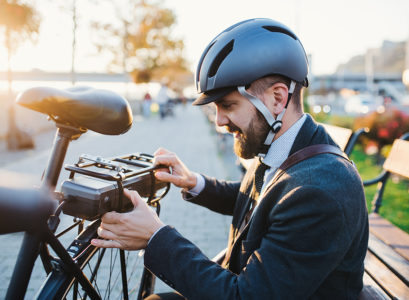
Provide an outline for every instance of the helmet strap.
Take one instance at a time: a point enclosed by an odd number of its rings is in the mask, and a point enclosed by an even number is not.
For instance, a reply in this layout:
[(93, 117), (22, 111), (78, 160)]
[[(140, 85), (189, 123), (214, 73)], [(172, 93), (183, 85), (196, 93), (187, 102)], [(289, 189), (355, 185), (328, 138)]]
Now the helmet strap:
[(257, 156), (261, 157), (265, 157), (266, 154), (275, 137), (276, 133), (278, 133), (282, 126), (282, 119), (287, 108), (290, 100), (295, 88), (296, 83), (293, 81), (291, 81), (289, 90), (288, 94), (288, 98), (285, 106), (281, 113), (275, 119), (274, 117), (262, 101), (258, 98), (254, 96), (247, 92), (245, 86), (239, 86), (237, 89), (241, 95), (249, 100), (264, 117), (270, 127), (270, 131), (269, 131), (265, 140), (261, 147), (260, 152)]

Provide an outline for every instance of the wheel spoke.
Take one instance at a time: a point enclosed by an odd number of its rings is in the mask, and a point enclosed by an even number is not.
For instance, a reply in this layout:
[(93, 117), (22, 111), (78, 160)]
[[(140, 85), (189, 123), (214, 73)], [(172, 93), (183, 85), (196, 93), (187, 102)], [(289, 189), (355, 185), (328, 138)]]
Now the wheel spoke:
[(124, 300), (128, 300), (128, 284), (126, 272), (126, 267), (125, 254), (124, 250), (119, 250), (120, 256), (121, 274), (122, 280), (122, 284), (123, 296)]
[[(126, 299), (127, 296), (138, 295), (139, 290), (140, 274), (143, 269), (143, 256), (139, 255), (144, 251), (124, 251), (122, 255), (118, 249), (110, 249), (96, 248), (90, 245), (91, 239), (97, 236), (96, 231), (99, 225), (98, 221), (94, 221), (72, 241), (69, 247), (79, 246), (82, 251), (75, 254), (75, 259), (97, 293), (103, 299)], [(48, 297), (54, 299), (89, 299), (87, 294), (72, 276), (72, 274), (66, 273), (61, 275), (61, 271), (51, 270), (50, 276), (54, 274), (53, 278), (42, 287), (45, 295), (56, 295)]]

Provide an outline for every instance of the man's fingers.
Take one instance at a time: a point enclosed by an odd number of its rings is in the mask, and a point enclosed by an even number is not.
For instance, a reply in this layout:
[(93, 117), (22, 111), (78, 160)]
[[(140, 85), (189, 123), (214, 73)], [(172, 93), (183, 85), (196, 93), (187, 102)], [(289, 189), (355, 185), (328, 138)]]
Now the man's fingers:
[(153, 155), (155, 156), (164, 154), (169, 153), (170, 153), (170, 151), (164, 148), (160, 148), (156, 150)]
[(103, 215), (101, 219), (103, 223), (109, 223), (113, 224), (120, 223), (121, 214), (113, 211), (111, 212), (109, 212)]
[(177, 157), (173, 154), (168, 154), (170, 155), (162, 155), (155, 157), (153, 161), (155, 166), (160, 165), (171, 166), (175, 166), (178, 162), (178, 161)]
[(176, 185), (178, 185), (180, 182), (180, 178), (167, 172), (156, 172), (155, 175), (155, 177), (159, 180), (172, 183)]
[(110, 231), (105, 228), (99, 227), (97, 231), (98, 231), (98, 236), (102, 238), (110, 240), (114, 240), (118, 238), (117, 235)]
[(160, 172), (164, 172), (171, 173), (169, 168), (157, 168), (159, 169), (155, 169), (155, 173)]
[(122, 247), (121, 244), (116, 241), (110, 240), (92, 239), (91, 242), (91, 244), (97, 247), (104, 248), (120, 248)]
[(135, 207), (136, 207), (142, 202), (144, 202), (140, 196), (137, 192), (138, 191), (131, 190), (133, 191), (127, 190), (129, 189), (124, 189), (124, 195), (128, 198), (130, 199), (134, 206)]

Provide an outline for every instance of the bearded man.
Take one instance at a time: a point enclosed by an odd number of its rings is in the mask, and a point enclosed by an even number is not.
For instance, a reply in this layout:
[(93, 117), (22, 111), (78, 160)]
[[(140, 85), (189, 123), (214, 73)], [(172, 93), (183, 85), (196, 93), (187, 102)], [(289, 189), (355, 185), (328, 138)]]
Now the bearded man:
[(178, 292), (149, 296), (148, 299), (357, 299), (362, 288), (363, 264), (368, 242), (368, 220), (362, 183), (354, 166), (335, 144), (323, 127), (314, 122), (311, 116), (303, 112), (302, 89), (307, 86), (308, 63), (303, 46), (294, 33), (283, 24), (267, 19), (252, 19), (235, 24), (216, 36), (203, 53), (196, 74), (196, 84), (200, 95), (194, 105), (216, 105), (216, 125), (225, 126), (234, 136), (235, 153), (242, 158), (256, 158), (241, 182), (227, 182), (190, 171), (175, 154), (160, 148), (155, 154), (155, 163), (168, 166), (171, 171), (162, 168), (154, 175), (160, 180), (170, 182), (182, 189), (186, 200), (206, 207), (216, 212), (233, 215), (226, 255), (218, 262), (211, 261), (193, 244), (185, 238), (173, 227), (165, 225), (146, 205), (135, 191), (126, 191), (126, 195), (134, 202), (136, 208), (125, 218), (119, 213), (108, 213), (103, 217), (99, 235), (108, 240), (93, 240), (94, 245), (102, 247), (116, 247), (124, 249), (145, 249), (144, 266)]

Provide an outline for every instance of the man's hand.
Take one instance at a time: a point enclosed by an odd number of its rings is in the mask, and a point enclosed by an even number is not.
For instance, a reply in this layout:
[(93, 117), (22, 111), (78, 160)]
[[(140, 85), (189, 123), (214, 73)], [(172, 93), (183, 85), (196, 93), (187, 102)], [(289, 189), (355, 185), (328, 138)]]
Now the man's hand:
[(109, 212), (102, 217), (102, 222), (98, 230), (98, 236), (106, 240), (98, 239), (94, 239), (90, 242), (95, 246), (105, 248), (118, 248), (126, 250), (137, 250), (146, 248), (148, 241), (155, 232), (164, 225), (156, 214), (143, 200), (136, 191), (130, 191), (124, 188), (124, 195), (130, 199), (134, 205), (134, 209), (130, 212), (125, 213)]
[(176, 155), (176, 154), (160, 147), (154, 154), (154, 165), (164, 165), (170, 168), (157, 169), (155, 172), (155, 177), (159, 180), (172, 183), (176, 186), (184, 189), (189, 190), (195, 187), (197, 182), (196, 175), (188, 169), (180, 159)]

